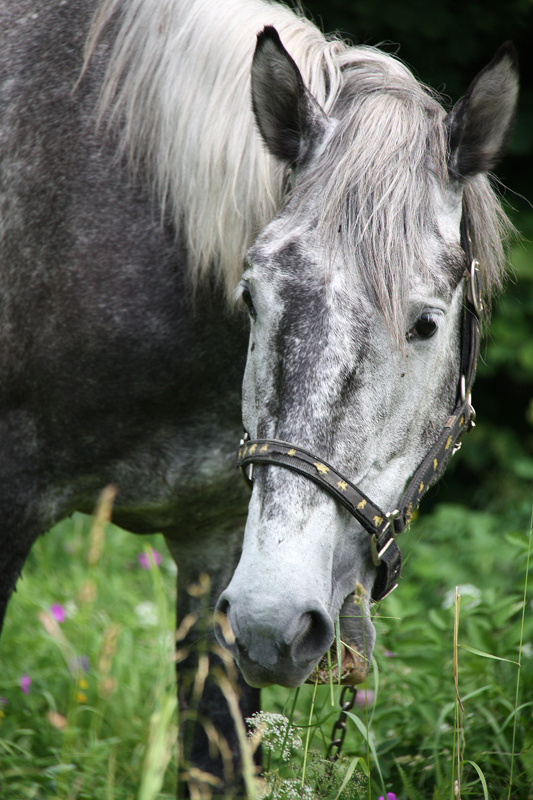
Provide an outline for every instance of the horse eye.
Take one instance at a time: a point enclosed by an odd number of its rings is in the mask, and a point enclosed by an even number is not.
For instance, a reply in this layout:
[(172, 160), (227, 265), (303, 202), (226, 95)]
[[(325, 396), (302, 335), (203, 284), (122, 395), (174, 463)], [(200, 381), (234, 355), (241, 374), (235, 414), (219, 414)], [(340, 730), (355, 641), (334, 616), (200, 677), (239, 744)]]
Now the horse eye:
[(249, 286), (245, 283), (242, 293), (241, 297), (248, 309), (248, 311), (252, 319), (256, 319), (256, 312), (254, 307), (252, 298)]
[(407, 339), (410, 340), (417, 338), (427, 339), (432, 337), (437, 332), (437, 324), (433, 318), (427, 313), (423, 313), (419, 318), (411, 330), (407, 334)]

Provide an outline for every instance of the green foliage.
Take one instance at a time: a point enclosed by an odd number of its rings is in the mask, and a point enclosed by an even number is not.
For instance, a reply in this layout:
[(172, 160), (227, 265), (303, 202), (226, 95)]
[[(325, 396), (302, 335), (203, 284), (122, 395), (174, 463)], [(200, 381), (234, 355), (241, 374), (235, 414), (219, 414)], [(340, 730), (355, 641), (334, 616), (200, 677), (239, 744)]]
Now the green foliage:
[[(530, 592), (526, 601), (525, 618), (522, 624), (523, 596), (529, 540), (526, 534), (529, 521), (525, 514), (520, 529), (508, 528), (504, 518), (443, 504), (413, 524), (403, 541), (406, 560), (400, 588), (379, 605), (375, 617), (377, 632), (376, 659), (377, 673), (370, 677), (366, 695), (370, 705), (359, 707), (357, 724), (349, 724), (343, 752), (349, 759), (359, 757), (369, 765), (368, 797), (384, 796), (380, 775), (381, 771), (387, 790), (402, 798), (450, 798), (454, 745), (457, 732), (454, 720), (456, 704), (453, 668), (454, 587), (458, 585), (461, 598), (459, 621), (458, 684), (464, 711), (461, 721), (461, 798), (482, 798), (484, 780), (491, 798), (507, 797), (513, 751), (515, 756), (512, 797), (521, 800), (533, 798), (533, 738), (530, 733), (533, 719), (533, 617)], [(330, 704), (329, 687), (318, 687), (312, 742), (327, 743), (338, 710)], [(302, 687), (294, 715), (294, 725), (306, 724), (312, 687)], [(269, 705), (281, 709), (290, 703), (286, 693), (272, 688), (266, 692)], [(519, 660), (521, 664), (519, 697), (516, 693)], [(516, 738), (513, 745), (513, 728), (516, 720)]]
[[(138, 565), (148, 541), (108, 526), (105, 532), (107, 544), (90, 534), (89, 519), (77, 514), (36, 543), (9, 609), (2, 638), (0, 692), (0, 798), (60, 798), (96, 800), (148, 799), (175, 796), (175, 750), (176, 734), (174, 669), (172, 665), (174, 565), (167, 556), (158, 570), (143, 569)], [(55, 605), (65, 610), (66, 619), (59, 624), (49, 611)], [(20, 689), (23, 675), (31, 681), (27, 695)], [(164, 546), (151, 536), (150, 543), (163, 551)]]

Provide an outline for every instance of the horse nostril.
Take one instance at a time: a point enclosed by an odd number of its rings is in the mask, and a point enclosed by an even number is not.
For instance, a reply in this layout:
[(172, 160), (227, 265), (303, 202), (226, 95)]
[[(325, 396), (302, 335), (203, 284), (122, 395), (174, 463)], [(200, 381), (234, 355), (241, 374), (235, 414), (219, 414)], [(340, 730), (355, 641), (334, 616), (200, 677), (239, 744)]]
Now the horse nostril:
[(235, 624), (232, 626), (230, 619), (231, 613), (231, 606), (229, 600), (221, 595), (218, 601), (215, 610), (215, 629), (217, 637), (222, 645), (228, 647), (235, 643), (236, 637)]
[(230, 605), (229, 600), (222, 595), (219, 599), (216, 605), (216, 615), (220, 614), (226, 616)]
[(324, 612), (316, 610), (303, 614), (301, 618), (301, 629), (299, 634), (292, 644), (292, 655), (295, 660), (302, 661), (310, 661), (318, 659), (328, 650), (332, 643), (334, 636), (334, 630), (333, 623), (329, 616)]

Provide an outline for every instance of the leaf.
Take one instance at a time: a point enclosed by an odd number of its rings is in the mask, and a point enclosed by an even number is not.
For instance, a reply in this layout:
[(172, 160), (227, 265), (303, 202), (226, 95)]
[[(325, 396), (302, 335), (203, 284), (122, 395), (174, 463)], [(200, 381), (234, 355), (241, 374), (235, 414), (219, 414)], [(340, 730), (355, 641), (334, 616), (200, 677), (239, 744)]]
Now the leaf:
[(45, 773), (47, 776), (51, 776), (75, 771), (77, 769), (75, 764), (70, 764), (63, 763), (51, 766), (45, 769)]
[(505, 540), (512, 545), (524, 550), (528, 550), (528, 537), (523, 533), (519, 531), (513, 531), (505, 534), (504, 535)]
[[(515, 474), (520, 478), (528, 480), (533, 479), (533, 459), (529, 458), (518, 458), (512, 462), (511, 466)], [(533, 362), (533, 348), (531, 348), (531, 359)]]
[(482, 657), (499, 661), (511, 663), (516, 665), (520, 667), (520, 663), (515, 661), (484, 652), (463, 644), (461, 644), (458, 646), (475, 655), (481, 656)]
[(408, 796), (409, 800), (424, 800), (423, 798), (415, 788), (400, 765), (397, 760), (395, 760), (396, 766), (400, 775), (404, 788), (408, 792)]
[(470, 764), (476, 771), (478, 775), (483, 788), (484, 800), (489, 800), (488, 789), (486, 780), (482, 771), (478, 765), (475, 762), (468, 760), (461, 762), (464, 764)]
[(384, 780), (382, 775), (376, 750), (374, 742), (367, 728), (362, 721), (356, 715), (351, 712), (347, 711), (346, 714), (355, 724), (367, 742), (373, 756), (379, 775), (384, 795), (386, 794)]
[(435, 627), (442, 631), (447, 630), (447, 623), (437, 611), (436, 609), (430, 608), (428, 612), (428, 617), (429, 619)]
[(339, 800), (340, 797), (344, 789), (347, 785), (350, 779), (358, 764), (361, 763), (363, 771), (368, 778), (370, 774), (368, 766), (363, 758), (359, 756), (353, 758), (348, 767), (346, 773), (337, 793), (334, 800)]

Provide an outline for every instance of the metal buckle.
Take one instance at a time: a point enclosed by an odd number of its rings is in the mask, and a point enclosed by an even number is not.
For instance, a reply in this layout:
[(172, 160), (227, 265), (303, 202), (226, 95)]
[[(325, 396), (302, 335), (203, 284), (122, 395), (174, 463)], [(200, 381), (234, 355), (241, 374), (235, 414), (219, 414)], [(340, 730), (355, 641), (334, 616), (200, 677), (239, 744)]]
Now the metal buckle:
[(468, 402), (469, 410), (469, 420), (468, 418), (469, 430), (475, 427), (476, 412), (472, 404), (471, 397), (471, 391), (466, 396), (466, 379), (464, 375), (461, 375), (460, 384), (460, 394), (462, 403)]
[(398, 586), (398, 583), (395, 583), (385, 594), (381, 596), (379, 602), (380, 602), (390, 595)]
[(382, 562), (382, 556), (396, 540), (397, 536), (394, 526), (394, 521), (400, 513), (398, 509), (396, 509), (391, 512), (387, 512), (385, 515), (388, 521), (381, 533), (381, 537), (390, 530), (390, 534), (382, 548), (378, 552), (378, 538), (375, 533), (371, 535), (370, 546), (372, 559), (375, 566), (379, 566)]
[(481, 319), (484, 310), (480, 295), (478, 278), (479, 272), (479, 261), (474, 258), (471, 263), (469, 273), (469, 279), (467, 285), (467, 296), (470, 303), (474, 308), (477, 318)]
[[(251, 463), (246, 467), (241, 466), (240, 469), (241, 474), (245, 482), (251, 490), (253, 487), (253, 479), (254, 465), (255, 464)], [(244, 432), (243, 436), (240, 440), (239, 445), (241, 447), (245, 445), (250, 440), (250, 436), (248, 432)]]

